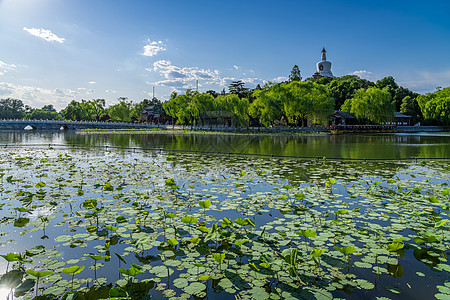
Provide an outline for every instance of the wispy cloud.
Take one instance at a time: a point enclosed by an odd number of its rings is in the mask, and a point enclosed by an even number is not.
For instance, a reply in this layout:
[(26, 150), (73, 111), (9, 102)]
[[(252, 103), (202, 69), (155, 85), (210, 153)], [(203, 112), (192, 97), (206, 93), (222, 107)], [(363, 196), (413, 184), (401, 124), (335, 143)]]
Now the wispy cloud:
[(0, 60), (0, 75), (4, 75), (6, 72), (14, 70), (17, 67), (13, 64), (8, 64)]
[(66, 40), (63, 38), (59, 37), (51, 32), (51, 31), (46, 29), (40, 28), (31, 28), (23, 27), (23, 31), (24, 30), (31, 34), (31, 35), (39, 37), (49, 42), (57, 42), (62, 43)]
[(239, 67), (237, 65), (233, 65), (233, 68), (237, 70), (239, 70)]
[(66, 107), (67, 103), (71, 101), (75, 95), (79, 94), (79, 92), (69, 89), (55, 88), (57, 89), (46, 89), (34, 86), (18, 85), (10, 83), (4, 82), (0, 82), (0, 97), (3, 98), (8, 97), (12, 98), (21, 99), (25, 105), (30, 105), (30, 106), (38, 108), (43, 106), (52, 104), (55, 108), (60, 110)]
[(280, 76), (275, 78), (274, 79), (273, 77), (272, 82), (277, 82), (277, 83), (286, 81), (290, 78), (284, 76)]
[(146, 82), (150, 85), (169, 87), (181, 92), (184, 89), (193, 89), (196, 87), (198, 79), (198, 86), (201, 88), (205, 87), (206, 89), (213, 88), (216, 86), (225, 87), (229, 86), (232, 81), (241, 80), (246, 84), (246, 87), (253, 88), (258, 84), (264, 84), (266, 81), (259, 78), (251, 77), (242, 78), (232, 77), (222, 77), (220, 72), (217, 70), (205, 69), (197, 67), (179, 67), (174, 65), (168, 60), (161, 60), (154, 62), (153, 67), (145, 69), (150, 72), (157, 72), (165, 79), (154, 82)]
[(87, 83), (92, 85), (97, 83), (94, 81), (90, 81)]
[(416, 72), (409, 73), (408, 76), (405, 76), (397, 82), (400, 85), (419, 93), (423, 94), (432, 92), (436, 91), (437, 86), (443, 88), (450, 87), (450, 70), (436, 71), (421, 70)]
[(349, 74), (352, 75), (356, 75), (363, 79), (372, 80), (374, 80), (374, 75), (373, 73), (366, 70), (358, 70), (353, 72)]
[(204, 69), (196, 67), (185, 67), (181, 68), (172, 64), (170, 60), (158, 60), (153, 65), (153, 69), (145, 69), (148, 71), (155, 71), (160, 73), (164, 78), (164, 80), (159, 81), (149, 84), (154, 84), (160, 86), (164, 86), (182, 88), (189, 88), (193, 86), (193, 82), (197, 80), (204, 80), (218, 84), (220, 83), (220, 72), (217, 70)]
[(104, 92), (109, 93), (113, 93), (114, 94), (118, 92), (114, 90), (107, 90)]
[(142, 54), (143, 56), (147, 56), (151, 57), (157, 55), (159, 52), (164, 51), (166, 50), (165, 45), (162, 41), (153, 41), (153, 42), (149, 39), (148, 38), (147, 45), (145, 45)]

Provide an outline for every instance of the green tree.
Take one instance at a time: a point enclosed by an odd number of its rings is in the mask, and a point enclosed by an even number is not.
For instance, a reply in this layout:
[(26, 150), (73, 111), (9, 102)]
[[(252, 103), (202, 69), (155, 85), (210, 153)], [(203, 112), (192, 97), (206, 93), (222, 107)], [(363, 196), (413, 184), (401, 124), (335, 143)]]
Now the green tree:
[(0, 118), (3, 119), (19, 119), (23, 118), (25, 113), (24, 109), (24, 105), (22, 101), (18, 99), (8, 98), (4, 99), (0, 99)]
[(295, 81), (301, 81), (302, 79), (299, 67), (296, 65), (294, 65), (289, 76), (289, 80), (290, 82)]
[(54, 109), (53, 105), (47, 105), (45, 106), (44, 106), (40, 109), (34, 109), (30, 107), (26, 107), (26, 114), (25, 118), (27, 119), (31, 119), (52, 120), (61, 120), (62, 116)]
[(117, 100), (120, 102), (116, 104), (111, 106), (107, 109), (107, 111), (111, 119), (111, 121), (120, 122), (129, 122), (131, 121), (133, 105), (132, 101), (127, 101), (129, 100), (125, 97), (121, 97)]
[(410, 96), (405, 96), (402, 101), (401, 108), (400, 106), (400, 111), (405, 114), (411, 116), (411, 123), (413, 124), (418, 122), (419, 121), (423, 118), (419, 105), (417, 101), (417, 98), (413, 98)]
[(280, 84), (273, 85), (270, 83), (264, 85), (261, 89), (255, 89), (253, 93), (254, 101), (250, 104), (249, 109), (249, 115), (254, 118), (259, 120), (261, 124), (267, 127), (271, 126), (274, 121), (280, 120), (284, 113), (282, 100), (280, 96), (282, 93), (282, 88)]
[(95, 99), (87, 102), (87, 106), (91, 114), (96, 121), (100, 121), (100, 120), (103, 116), (105, 113), (105, 99)]
[(177, 116), (178, 109), (178, 104), (176, 100), (176, 99), (178, 95), (175, 91), (171, 93), (171, 96), (169, 100), (163, 103), (163, 108), (166, 114), (172, 118), (172, 125), (174, 125), (174, 121), (177, 121), (178, 123)]
[(239, 96), (239, 98), (243, 98), (248, 96), (249, 89), (244, 87), (245, 83), (243, 81), (239, 80), (237, 81), (232, 81), (228, 88), (230, 93), (235, 94)]
[[(338, 110), (347, 99), (354, 97), (356, 91), (360, 89), (366, 89), (370, 87), (375, 85), (374, 83), (364, 79), (360, 79), (357, 75), (347, 75), (346, 76), (334, 78), (327, 85), (327, 87), (329, 92), (329, 96), (335, 99), (335, 109)], [(316, 83), (320, 82), (319, 80), (315, 80)]]
[(193, 126), (196, 122), (202, 118), (204, 112), (209, 111), (213, 109), (213, 102), (214, 98), (208, 93), (201, 94), (195, 91), (188, 89), (185, 94), (178, 95), (178, 94), (172, 92), (171, 99), (163, 104), (163, 108), (168, 115), (175, 119), (178, 124), (190, 124)]
[(418, 96), (417, 101), (419, 105), (424, 118), (430, 122), (434, 121), (436, 124), (443, 125), (450, 125), (450, 87), (449, 87), (436, 91), (436, 92)]
[(215, 98), (220, 94), (213, 90), (209, 90), (205, 92), (211, 95)]
[(396, 111), (400, 111), (403, 100), (406, 96), (408, 96), (414, 99), (418, 96), (418, 94), (413, 92), (406, 88), (400, 86), (396, 83), (394, 78), (392, 76), (388, 76), (376, 82), (376, 87), (380, 88), (381, 89), (387, 89), (391, 95), (396, 107)]
[(62, 113), (65, 120), (80, 121), (93, 121), (92, 117), (88, 108), (87, 101), (83, 100), (80, 102), (73, 100), (62, 110)]
[(219, 95), (215, 100), (215, 109), (218, 116), (223, 119), (226, 112), (229, 115), (232, 121), (233, 126), (248, 126), (249, 117), (248, 113), (249, 103), (247, 98), (239, 98), (239, 96), (235, 94), (229, 94), (225, 95)]
[(362, 122), (366, 122), (378, 124), (382, 122), (389, 122), (393, 120), (395, 116), (395, 105), (392, 101), (391, 95), (387, 89), (380, 89), (375, 87), (371, 87), (366, 90), (362, 89), (357, 90), (354, 97), (350, 99), (347, 99), (341, 109), (349, 111), (357, 117)]
[(82, 121), (99, 121), (105, 113), (105, 99), (84, 100), (84, 99), (79, 102), (72, 100), (62, 111), (65, 120)]
[(327, 119), (334, 112), (334, 100), (328, 96), (327, 88), (322, 85), (317, 84), (311, 81), (305, 82), (294, 81), (287, 84), (282, 84), (282, 89), (279, 91), (282, 93), (281, 97), (285, 114), (290, 124), (297, 124), (300, 119), (302, 126), (305, 126), (305, 120), (308, 118), (319, 120)]

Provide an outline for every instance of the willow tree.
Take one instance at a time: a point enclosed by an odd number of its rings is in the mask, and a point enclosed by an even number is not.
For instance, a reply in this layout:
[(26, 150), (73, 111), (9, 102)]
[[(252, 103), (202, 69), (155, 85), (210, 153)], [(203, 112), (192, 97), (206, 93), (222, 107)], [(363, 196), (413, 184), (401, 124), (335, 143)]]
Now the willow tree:
[(172, 93), (170, 100), (164, 103), (163, 107), (166, 113), (173, 118), (176, 119), (178, 124), (190, 124), (193, 126), (197, 120), (202, 118), (205, 112), (213, 110), (213, 102), (214, 98), (208, 93), (201, 94), (195, 91), (188, 89), (185, 94), (179, 95), (175, 93)]
[(228, 94), (224, 95), (218, 95), (215, 100), (215, 109), (217, 114), (220, 119), (224, 119), (226, 113), (229, 115), (232, 121), (233, 125), (240, 126), (244, 126), (248, 125), (249, 117), (248, 112), (249, 102), (247, 98), (241, 98), (236, 94)]
[(326, 87), (310, 81), (306, 82), (293, 81), (286, 84), (282, 84), (281, 91), (281, 96), (284, 112), (290, 124), (297, 124), (300, 119), (302, 126), (305, 126), (305, 120), (308, 118), (322, 122), (323, 119), (327, 119), (333, 112), (334, 104), (334, 100), (328, 96), (328, 93)]
[(450, 87), (448, 87), (426, 95), (421, 95), (416, 99), (419, 105), (422, 113), (425, 119), (432, 120), (438, 124), (445, 125), (450, 125)]
[(382, 122), (391, 122), (395, 117), (395, 103), (393, 103), (391, 95), (386, 88), (382, 89), (371, 87), (370, 88), (357, 90), (354, 97), (345, 101), (341, 108), (343, 110), (349, 111), (357, 117), (360, 121), (378, 124)]
[(204, 122), (204, 118), (206, 114), (214, 110), (214, 98), (210, 93), (206, 92), (201, 94), (196, 94), (194, 98), (194, 103), (198, 111), (198, 115), (195, 117), (198, 118), (202, 121), (202, 125)]
[(112, 121), (130, 122), (131, 120), (133, 105), (132, 101), (127, 101), (127, 98), (123, 97), (122, 97), (120, 98), (119, 99), (119, 103), (116, 104), (111, 106), (107, 109), (107, 111)]
[(172, 126), (174, 126), (174, 122), (173, 121), (177, 119), (176, 116), (178, 108), (178, 106), (176, 102), (177, 93), (176, 92), (172, 92), (169, 100), (165, 102), (164, 102), (162, 106), (166, 114), (172, 118)]
[(275, 120), (280, 120), (283, 115), (283, 105), (281, 96), (283, 89), (280, 84), (271, 85), (266, 83), (261, 89), (255, 89), (253, 93), (254, 101), (250, 104), (249, 109), (249, 113), (251, 117), (258, 119), (260, 123), (266, 127), (269, 127)]

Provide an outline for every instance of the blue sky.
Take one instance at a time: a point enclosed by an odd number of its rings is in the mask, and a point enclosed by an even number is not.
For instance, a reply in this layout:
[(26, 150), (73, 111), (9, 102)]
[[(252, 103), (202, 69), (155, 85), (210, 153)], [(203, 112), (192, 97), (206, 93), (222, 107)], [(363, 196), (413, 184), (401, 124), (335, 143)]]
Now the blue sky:
[(259, 83), (283, 81), (295, 64), (299, 66), (303, 78), (311, 77), (323, 46), (327, 51), (327, 59), (333, 63), (332, 70), (335, 76), (354, 74), (375, 81), (386, 76), (393, 76), (399, 84), (419, 93), (433, 92), (438, 86), (450, 87), (450, 1), (244, 1), (184, 1), (52, 0), (0, 0), (0, 98), (11, 97), (21, 99), (27, 105), (38, 108), (51, 103), (58, 109), (62, 109), (72, 100), (105, 98), (108, 106), (115, 103), (120, 96), (136, 102), (151, 97), (154, 86), (156, 98), (167, 100), (173, 90), (182, 92), (199, 84), (199, 91), (213, 90), (220, 91), (233, 80), (243, 80), (248, 88)]

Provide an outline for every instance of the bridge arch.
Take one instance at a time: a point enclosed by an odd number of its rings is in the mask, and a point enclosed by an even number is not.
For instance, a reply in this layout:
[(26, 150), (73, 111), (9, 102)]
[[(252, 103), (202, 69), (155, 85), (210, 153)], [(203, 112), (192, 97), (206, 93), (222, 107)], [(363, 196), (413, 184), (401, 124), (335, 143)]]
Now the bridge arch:
[(28, 131), (35, 130), (36, 130), (36, 127), (33, 125), (26, 125), (24, 128), (24, 130)]

